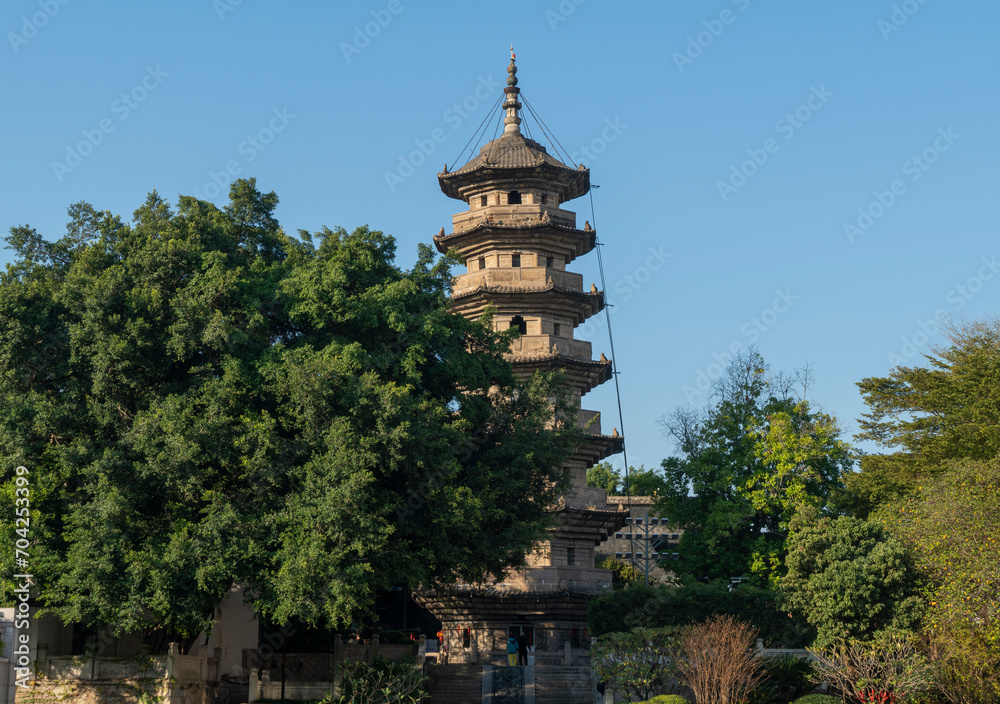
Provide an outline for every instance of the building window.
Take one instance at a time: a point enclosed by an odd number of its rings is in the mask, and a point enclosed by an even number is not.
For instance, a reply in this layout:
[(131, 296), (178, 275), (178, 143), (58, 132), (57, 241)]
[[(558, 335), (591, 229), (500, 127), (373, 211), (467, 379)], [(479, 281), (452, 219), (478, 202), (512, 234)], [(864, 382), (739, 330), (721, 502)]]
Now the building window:
[(615, 554), (615, 558), (617, 559), (621, 559), (623, 557), (623, 553), (619, 552), (616, 552)]
[(567, 565), (572, 566), (576, 564), (576, 553), (575, 548), (569, 547), (567, 550)]
[(522, 202), (521, 195), (519, 191), (511, 191), (508, 195), (508, 204), (521, 204)]
[(554, 266), (554, 257), (550, 256), (546, 256), (546, 267), (551, 268)]
[(480, 198), (480, 206), (485, 208), (488, 204), (488, 196), (484, 195), (483, 194)]
[(553, 335), (559, 337), (557, 336), (561, 336), (561, 325), (558, 323), (554, 323), (553, 326)]
[(527, 329), (526, 322), (522, 316), (514, 316), (510, 322), (510, 327), (515, 328), (519, 330), (521, 335), (527, 334)]
[(615, 538), (618, 539), (623, 539), (623, 533), (616, 533)]
[(480, 256), (478, 259), (478, 264), (479, 270), (484, 270), (486, 267), (486, 260), (484, 256)]
[(513, 254), (511, 257), (511, 266), (518, 269), (521, 265), (521, 259), (520, 254)]

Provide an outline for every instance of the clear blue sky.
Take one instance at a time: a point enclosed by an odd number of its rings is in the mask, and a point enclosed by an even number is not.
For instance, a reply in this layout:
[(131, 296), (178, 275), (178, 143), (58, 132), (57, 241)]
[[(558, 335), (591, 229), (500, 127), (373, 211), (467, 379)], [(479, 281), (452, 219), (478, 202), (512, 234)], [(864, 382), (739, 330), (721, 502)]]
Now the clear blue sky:
[[(611, 302), (631, 464), (655, 465), (671, 451), (655, 420), (679, 405), (705, 403), (696, 386), (719, 371), (711, 365), (734, 345), (756, 344), (774, 369), (790, 370), (809, 362), (816, 376), (809, 395), (853, 433), (863, 408), (855, 382), (888, 372), (893, 360), (920, 364), (936, 313), (972, 318), (994, 315), (1000, 298), (997, 177), (1000, 147), (997, 33), (1000, 5), (982, 0), (844, 0), (834, 3), (764, 0), (621, 3), (598, 0), (477, 2), (398, 0), (281, 3), (246, 0), (178, 0), (169, 3), (6, 0), (0, 13), (2, 79), (0, 228), (28, 223), (52, 239), (64, 233), (67, 206), (82, 199), (128, 218), (153, 188), (174, 202), (179, 194), (212, 196), (213, 175), (225, 184), (228, 166), (280, 195), (278, 217), (287, 230), (368, 224), (398, 237), (400, 265), (411, 266), (418, 242), (428, 242), (462, 205), (440, 194), (435, 173), (455, 160), (498, 93), (513, 41), (524, 92), (563, 145), (591, 168)], [(618, 425), (611, 383), (585, 398), (585, 407), (604, 411), (605, 428)], [(601, 323), (582, 331), (610, 357), (606, 329)], [(595, 254), (575, 263), (587, 279), (599, 282)], [(83, 145), (79, 161), (66, 153), (89, 136), (96, 146)], [(591, 220), (588, 201), (569, 205)], [(408, 175), (390, 187), (386, 173)], [(409, 156), (422, 144), (430, 157)]]

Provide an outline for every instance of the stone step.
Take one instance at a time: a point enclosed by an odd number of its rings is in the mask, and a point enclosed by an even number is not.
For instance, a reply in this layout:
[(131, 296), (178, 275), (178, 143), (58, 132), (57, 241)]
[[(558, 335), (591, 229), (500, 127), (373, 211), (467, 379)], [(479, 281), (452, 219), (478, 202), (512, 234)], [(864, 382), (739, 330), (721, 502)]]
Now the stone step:
[(536, 704), (595, 704), (595, 690), (591, 669), (587, 667), (535, 667), (535, 684), (534, 691)]

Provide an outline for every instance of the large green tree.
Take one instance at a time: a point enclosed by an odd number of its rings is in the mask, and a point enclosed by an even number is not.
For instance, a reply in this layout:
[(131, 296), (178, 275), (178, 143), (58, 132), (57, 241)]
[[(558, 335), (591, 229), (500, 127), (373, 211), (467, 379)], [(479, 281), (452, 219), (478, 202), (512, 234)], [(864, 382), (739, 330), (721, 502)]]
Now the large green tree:
[(813, 409), (794, 393), (795, 378), (784, 375), (769, 376), (766, 363), (755, 349), (736, 356), (715, 386), (712, 402), (703, 410), (680, 409), (663, 421), (665, 434), (672, 439), (682, 454), (662, 461), (666, 484), (656, 508), (672, 524), (685, 529), (679, 548), (680, 560), (675, 570), (702, 579), (753, 575), (759, 583), (777, 579), (784, 570), (785, 543), (792, 518), (802, 509), (823, 509), (840, 485), (840, 476), (853, 464), (851, 449), (841, 440), (835, 418)]
[(924, 600), (920, 595), (921, 583), (911, 555), (902, 542), (890, 534), (878, 523), (846, 516), (815, 518), (802, 513), (794, 522), (788, 544), (787, 573), (781, 581), (781, 590), (788, 606), (802, 614), (817, 630), (816, 645), (825, 646), (849, 639), (864, 639), (887, 630), (913, 630), (919, 626)]
[[(27, 466), (31, 493), (30, 566), (41, 602), (65, 620), (122, 630), (158, 629), (193, 634), (205, 626), (213, 608), (234, 584), (243, 584), (260, 613), (275, 622), (295, 618), (334, 625), (350, 622), (369, 608), (377, 588), (478, 580), (518, 563), (551, 521), (546, 511), (566, 484), (561, 464), (577, 434), (555, 423), (551, 399), (563, 395), (557, 378), (540, 376), (519, 384), (504, 357), (511, 335), (494, 333), (490, 320), (470, 322), (449, 312), (450, 263), (423, 246), (412, 270), (396, 267), (394, 239), (366, 228), (287, 236), (274, 218), (277, 196), (260, 193), (253, 180), (239, 180), (224, 209), (183, 196), (176, 212), (154, 192), (128, 223), (83, 203), (73, 206), (67, 235), (52, 244), (28, 227), (15, 227), (7, 239), (17, 259), (0, 278), (0, 444), (3, 492), (13, 499), (15, 465)], [(10, 599), (13, 555), (0, 556), (5, 598)], [(9, 511), (3, 521), (11, 545), (13, 526)]]
[(1000, 320), (976, 322), (949, 329), (950, 345), (928, 357), (928, 367), (895, 367), (888, 377), (866, 378), (858, 384), (869, 410), (860, 421), (861, 429), (857, 439), (872, 441), (887, 450), (887, 454), (872, 454), (861, 459), (861, 472), (846, 478), (847, 489), (845, 507), (856, 515), (865, 516), (882, 506), (913, 491), (923, 477), (940, 473), (946, 461), (959, 459), (988, 460), (1000, 455), (1000, 426), (997, 422), (997, 410), (1000, 406)]

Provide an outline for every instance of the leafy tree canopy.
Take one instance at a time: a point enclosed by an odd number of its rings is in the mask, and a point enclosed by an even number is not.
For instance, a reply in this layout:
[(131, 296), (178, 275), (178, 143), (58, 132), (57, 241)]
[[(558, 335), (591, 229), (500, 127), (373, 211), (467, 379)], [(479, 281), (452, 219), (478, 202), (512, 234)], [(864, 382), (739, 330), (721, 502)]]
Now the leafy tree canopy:
[(1000, 603), (997, 599), (997, 589), (1000, 584), (1000, 457), (986, 462), (966, 460), (949, 465), (946, 472), (927, 478), (909, 498), (894, 505), (884, 516), (888, 526), (912, 548), (917, 566), (930, 583), (930, 603), (927, 616), (928, 629), (949, 639), (981, 644), (979, 658), (987, 658), (995, 665), (1000, 663)]
[(773, 590), (744, 584), (731, 588), (727, 582), (719, 581), (703, 583), (687, 578), (679, 585), (664, 584), (652, 586), (641, 583), (634, 583), (603, 595), (588, 605), (588, 624), (593, 635), (598, 636), (614, 632), (627, 632), (637, 628), (656, 628), (685, 625), (702, 622), (714, 614), (727, 614), (751, 624), (759, 630), (765, 642), (784, 647), (803, 647), (812, 642), (816, 632), (801, 616), (788, 614), (781, 606), (779, 594)]
[(796, 519), (788, 543), (787, 574), (781, 581), (781, 590), (788, 606), (802, 614), (817, 630), (816, 646), (822, 647), (852, 639), (865, 639), (883, 631), (916, 629), (919, 625), (924, 602), (919, 595), (921, 584), (910, 553), (900, 541), (875, 522), (844, 516), (836, 518), (824, 517), (814, 521), (804, 514)]
[(666, 484), (656, 508), (662, 517), (685, 530), (679, 546), (680, 561), (675, 570), (704, 579), (753, 575), (756, 582), (776, 581), (784, 571), (785, 542), (792, 518), (803, 509), (823, 509), (840, 485), (840, 477), (853, 463), (851, 450), (841, 439), (835, 418), (814, 409), (793, 392), (797, 381), (808, 387), (808, 369), (795, 376), (769, 375), (767, 365), (755, 349), (736, 356), (724, 374), (716, 383), (711, 404), (703, 410), (679, 409), (662, 421), (665, 435), (673, 439), (682, 454), (662, 461)]
[(623, 496), (629, 494), (636, 496), (654, 496), (660, 494), (666, 487), (666, 481), (661, 471), (655, 468), (645, 468), (642, 464), (637, 468), (633, 466), (629, 468), (628, 476), (625, 476), (609, 462), (603, 461), (590, 468), (587, 472), (587, 484), (592, 487), (604, 488), (609, 496)]
[(863, 458), (860, 473), (847, 479), (848, 509), (862, 517), (892, 500), (906, 495), (918, 485), (922, 476), (942, 471), (944, 461), (957, 459), (988, 460), (1000, 455), (1000, 426), (996, 421), (1000, 395), (1000, 320), (974, 322), (950, 330), (951, 345), (928, 357), (929, 367), (896, 367), (887, 378), (865, 378), (858, 385), (870, 411), (861, 418), (858, 439), (872, 441), (892, 452)]
[[(451, 260), (437, 259), (426, 246), (409, 272), (396, 267), (394, 239), (367, 227), (288, 236), (273, 217), (277, 196), (259, 192), (253, 179), (234, 182), (226, 208), (182, 196), (176, 211), (153, 191), (128, 224), (83, 202), (72, 206), (67, 235), (51, 244), (28, 226), (13, 228), (7, 240), (17, 259), (0, 278), (0, 449), (5, 457), (0, 486), (12, 504), (17, 464), (29, 469), (31, 566), (42, 603), (65, 620), (130, 632), (157, 628), (195, 635), (233, 584), (243, 585), (261, 614), (278, 623), (295, 616), (309, 623), (345, 624), (367, 611), (378, 587), (478, 580), (519, 563), (550, 522), (546, 509), (566, 486), (562, 463), (577, 433), (554, 425), (551, 399), (562, 397), (556, 378), (540, 376), (519, 384), (504, 357), (511, 337), (493, 332), (491, 321), (470, 322), (448, 311)], [(3, 599), (11, 601), (12, 554), (2, 552)], [(16, 536), (11, 516), (2, 518), (9, 545)]]

